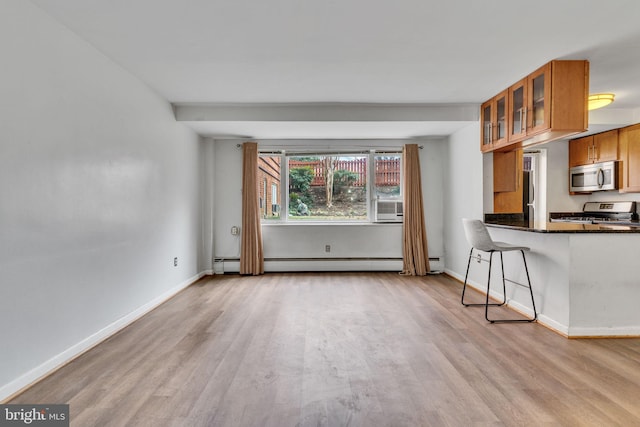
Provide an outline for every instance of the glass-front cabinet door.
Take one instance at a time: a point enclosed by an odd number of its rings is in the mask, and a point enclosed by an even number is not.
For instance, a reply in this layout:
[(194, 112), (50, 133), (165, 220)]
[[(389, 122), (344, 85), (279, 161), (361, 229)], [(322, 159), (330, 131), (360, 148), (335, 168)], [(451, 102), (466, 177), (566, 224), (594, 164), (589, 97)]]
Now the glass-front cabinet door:
[(492, 149), (493, 147), (492, 128), (493, 130), (493, 99), (482, 104), (481, 109), (481, 150), (484, 152)]
[(494, 133), (494, 145), (498, 147), (507, 143), (507, 104), (508, 95), (506, 90), (496, 96), (494, 106), (495, 114), (494, 124), (495, 122)]
[(528, 88), (529, 92), (528, 96), (529, 102), (528, 111), (531, 113), (527, 123), (528, 133), (536, 132), (550, 127), (550, 99), (551, 95), (550, 86), (550, 64), (547, 64), (530, 75), (528, 79)]
[(526, 78), (510, 87), (508, 91), (510, 107), (509, 108), (509, 121), (508, 125), (510, 142), (522, 139), (526, 135), (527, 111), (526, 97), (527, 93), (526, 88), (527, 84), (527, 80)]
[(507, 144), (507, 91), (505, 90), (490, 100), (481, 105), (481, 149), (483, 152), (490, 151), (500, 146)]

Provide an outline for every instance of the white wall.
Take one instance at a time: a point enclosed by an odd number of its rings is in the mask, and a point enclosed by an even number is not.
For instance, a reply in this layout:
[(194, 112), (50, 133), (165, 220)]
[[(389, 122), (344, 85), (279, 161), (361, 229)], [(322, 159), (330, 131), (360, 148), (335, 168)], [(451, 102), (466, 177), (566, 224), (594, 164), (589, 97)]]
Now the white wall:
[(216, 258), (239, 258), (240, 252), (240, 236), (231, 235), (230, 231), (232, 226), (241, 226), (242, 222), (241, 216), (242, 194), (242, 150), (237, 145), (241, 142), (237, 140), (215, 140), (214, 145), (214, 155), (212, 160), (215, 164), (214, 171), (214, 209), (213, 224), (214, 234), (213, 253)]
[(483, 158), (478, 145), (480, 137), (478, 124), (474, 124), (466, 127), (450, 136), (445, 159), (444, 209), (445, 215), (444, 222), (445, 262), (447, 273), (459, 278), (464, 278), (470, 246), (466, 240), (462, 227), (461, 218), (468, 218), (483, 219)]
[[(402, 228), (400, 224), (387, 225), (383, 224), (323, 225), (296, 224), (292, 225), (263, 225), (263, 241), (265, 258), (335, 258), (353, 257), (364, 258), (370, 257), (402, 258)], [(231, 235), (231, 226), (241, 226), (242, 152), (238, 140), (217, 140), (215, 144), (215, 175), (214, 242), (215, 258), (238, 259), (240, 251), (240, 237)], [(442, 223), (443, 219), (443, 160), (446, 142), (441, 138), (410, 142), (424, 146), (420, 152), (425, 218), (428, 236), (429, 252), (430, 257), (442, 256), (444, 248)], [(349, 140), (343, 141), (327, 140), (321, 141), (267, 140), (258, 142), (260, 149), (310, 146), (319, 149), (334, 149), (399, 148), (407, 141), (377, 141)], [(342, 269), (328, 262), (304, 260), (281, 268), (300, 270)], [(225, 272), (238, 271), (232, 263), (225, 262)], [(372, 265), (357, 264), (358, 268), (375, 269)], [(324, 253), (325, 244), (331, 245), (331, 254)], [(272, 264), (267, 264), (265, 269), (278, 269)]]
[(568, 141), (564, 140), (560, 141), (556, 141), (540, 146), (547, 149), (547, 208), (548, 212), (580, 212), (584, 203), (588, 200), (588, 196), (582, 195), (571, 196), (568, 190), (569, 186), (568, 167)]
[(486, 153), (482, 155), (483, 165), (483, 178), (483, 213), (493, 213), (494, 209), (493, 177), (493, 153)]
[(200, 160), (201, 177), (200, 188), (200, 195), (202, 218), (201, 248), (200, 253), (199, 270), (207, 274), (213, 274), (214, 240), (214, 212), (216, 205), (214, 194), (215, 168), (215, 141), (210, 138), (203, 138)]
[[(201, 222), (199, 202), (199, 159), (202, 150), (197, 136), (174, 120), (171, 106), (146, 86), (27, 1), (4, 0), (0, 7), (0, 50), (3, 56), (0, 71), (0, 247), (0, 323), (2, 327), (2, 344), (0, 350), (0, 401), (58, 365), (195, 279), (199, 274), (198, 255)], [(178, 257), (178, 267), (173, 266), (173, 257)]]
[(425, 216), (425, 221), (427, 230), (428, 248), (430, 257), (441, 257), (441, 262), (437, 265), (432, 262), (431, 268), (442, 270), (444, 266), (445, 245), (444, 240), (444, 224), (445, 212), (444, 208), (445, 188), (445, 163), (447, 148), (447, 143), (446, 138), (434, 138), (418, 142), (424, 147), (420, 152), (421, 171)]

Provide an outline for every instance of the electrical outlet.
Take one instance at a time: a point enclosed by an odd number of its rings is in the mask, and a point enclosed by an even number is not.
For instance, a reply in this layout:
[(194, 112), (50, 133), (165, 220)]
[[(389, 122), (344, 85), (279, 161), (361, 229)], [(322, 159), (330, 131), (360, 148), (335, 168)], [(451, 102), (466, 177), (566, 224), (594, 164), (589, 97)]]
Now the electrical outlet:
[(325, 252), (328, 253), (331, 251), (331, 246), (329, 245), (325, 245)]
[(240, 231), (239, 227), (237, 226), (232, 226), (231, 229), (231, 234), (235, 236), (235, 235), (239, 235)]
[(177, 267), (178, 265), (178, 258), (176, 257), (174, 257), (173, 264), (174, 262), (174, 267)]

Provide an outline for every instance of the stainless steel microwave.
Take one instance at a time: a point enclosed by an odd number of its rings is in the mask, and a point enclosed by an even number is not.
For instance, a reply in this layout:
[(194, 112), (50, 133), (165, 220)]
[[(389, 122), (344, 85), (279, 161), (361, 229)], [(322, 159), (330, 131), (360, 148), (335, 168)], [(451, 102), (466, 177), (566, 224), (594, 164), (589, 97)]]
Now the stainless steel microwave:
[(613, 190), (618, 189), (618, 162), (614, 161), (605, 162), (573, 167), (570, 170), (570, 192), (587, 192)]

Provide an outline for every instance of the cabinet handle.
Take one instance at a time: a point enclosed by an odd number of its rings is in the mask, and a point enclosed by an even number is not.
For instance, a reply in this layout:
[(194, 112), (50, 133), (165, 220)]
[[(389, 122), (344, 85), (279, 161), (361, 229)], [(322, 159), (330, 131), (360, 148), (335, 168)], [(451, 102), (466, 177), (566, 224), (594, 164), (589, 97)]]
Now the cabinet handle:
[(599, 168), (597, 172), (597, 184), (598, 188), (602, 188), (605, 182), (605, 177), (604, 172), (602, 168)]
[(524, 122), (523, 118), (524, 114), (523, 108), (522, 107), (519, 111), (520, 117), (520, 133), (523, 133), (524, 131)]
[(527, 128), (528, 129), (527, 117), (527, 113), (528, 109), (526, 107), (524, 110), (524, 119), (523, 124), (524, 126), (524, 130), (525, 132)]
[(588, 146), (588, 156), (587, 160), (589, 161), (593, 160), (592, 157), (592, 150), (593, 146)]
[(494, 141), (493, 133), (493, 129), (494, 125), (492, 123), (489, 128), (489, 139), (492, 144)]

